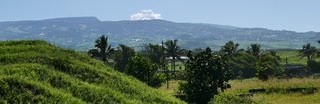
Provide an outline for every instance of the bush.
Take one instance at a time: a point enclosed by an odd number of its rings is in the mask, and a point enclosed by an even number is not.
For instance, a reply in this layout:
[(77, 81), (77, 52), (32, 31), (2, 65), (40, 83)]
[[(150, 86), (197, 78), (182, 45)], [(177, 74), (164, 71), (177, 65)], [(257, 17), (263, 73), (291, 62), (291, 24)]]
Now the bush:
[(155, 64), (150, 61), (151, 60), (140, 55), (136, 55), (138, 56), (131, 57), (129, 60), (127, 66), (126, 64), (125, 72), (126, 74), (131, 75), (135, 77), (141, 81), (146, 83), (147, 84), (152, 87), (158, 88), (159, 87), (164, 83), (166, 78), (164, 74), (155, 73), (155, 69), (157, 69), (157, 68), (156, 64)]
[(220, 93), (219, 95), (215, 95), (213, 100), (212, 98), (211, 101), (210, 100), (209, 104), (255, 104), (257, 103), (247, 98), (242, 98), (229, 93)]
[(178, 84), (178, 89), (176, 93), (182, 95), (186, 93), (183, 91), (185, 91), (187, 86), (187, 82), (185, 81), (179, 81)]
[(317, 62), (313, 60), (309, 61), (307, 63), (308, 68), (313, 72), (316, 73), (320, 73), (320, 62)]
[(310, 76), (315, 79), (320, 78), (320, 73), (316, 73), (312, 75)]
[(161, 73), (155, 73), (152, 77), (150, 86), (156, 88), (157, 88), (161, 87), (164, 82), (166, 81), (166, 77), (165, 74)]
[(185, 97), (186, 93), (183, 91), (186, 91), (187, 87), (187, 82), (185, 81), (179, 81), (178, 84), (178, 88), (176, 92), (179, 96), (180, 94), (179, 99), (186, 101), (186, 97), (185, 99), (186, 95)]
[(185, 78), (186, 74), (187, 74), (185, 70), (180, 70), (180, 71), (176, 73), (177, 79), (178, 80), (185, 80)]

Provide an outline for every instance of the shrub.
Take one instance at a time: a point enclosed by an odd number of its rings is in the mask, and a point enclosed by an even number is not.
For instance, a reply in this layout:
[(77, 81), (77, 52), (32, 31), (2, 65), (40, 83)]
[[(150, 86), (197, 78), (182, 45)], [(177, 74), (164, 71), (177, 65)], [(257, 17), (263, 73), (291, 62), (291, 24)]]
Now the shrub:
[(307, 62), (307, 65), (310, 70), (315, 73), (320, 73), (320, 62), (317, 62), (313, 60), (311, 60)]
[(155, 87), (160, 87), (165, 81), (165, 75), (163, 74), (157, 74), (155, 73), (155, 69), (157, 69), (157, 68), (156, 64), (154, 64), (150, 61), (151, 60), (140, 55), (138, 55), (129, 59), (128, 63), (125, 69), (125, 73), (129, 75), (131, 75), (135, 77), (141, 81), (146, 83), (150, 86)]
[(150, 85), (152, 87), (157, 88), (161, 87), (164, 82), (166, 81), (166, 77), (165, 74), (161, 73), (155, 73), (152, 77)]
[(316, 73), (312, 75), (310, 76), (315, 79), (320, 78), (320, 73)]

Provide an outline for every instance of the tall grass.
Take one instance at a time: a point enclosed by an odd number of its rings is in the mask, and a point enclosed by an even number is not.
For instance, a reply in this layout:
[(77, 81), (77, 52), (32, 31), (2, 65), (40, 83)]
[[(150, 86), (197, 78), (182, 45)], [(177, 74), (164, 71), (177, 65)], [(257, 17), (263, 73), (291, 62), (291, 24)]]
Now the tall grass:
[(266, 81), (262, 81), (257, 79), (258, 78), (250, 78), (252, 79), (237, 80), (233, 80), (229, 82), (232, 86), (231, 88), (226, 91), (229, 91), (235, 93), (248, 93), (249, 88), (250, 89), (261, 88), (267, 88), (265, 89), (272, 88), (290, 88), (305, 87), (309, 88), (313, 87), (320, 88), (320, 79), (306, 78), (301, 78), (283, 79), (277, 79), (273, 78)]
[[(319, 91), (320, 89), (320, 79), (307, 78), (303, 78), (299, 79), (300, 78), (284, 79), (271, 79), (267, 81), (261, 81), (255, 78), (252, 79), (238, 80), (229, 81), (232, 87), (225, 92), (227, 93), (231, 93), (235, 94), (242, 93), (248, 93), (249, 88), (250, 89), (260, 88), (271, 89), (279, 89), (298, 88), (318, 88)], [(309, 94), (311, 93), (295, 92), (291, 92), (283, 93), (279, 92), (269, 93), (255, 93), (251, 99), (256, 102), (262, 103), (281, 104), (301, 104), (301, 103), (305, 104), (309, 104), (320, 103), (320, 92), (316, 91), (315, 93)]]
[[(231, 97), (230, 102), (241, 101), (245, 101), (249, 100), (253, 101), (257, 103), (266, 104), (316, 104), (320, 103), (320, 79), (307, 78), (303, 78), (281, 79), (271, 79), (267, 81), (263, 81), (259, 80), (256, 78), (250, 78), (252, 79), (236, 80), (232, 80), (229, 82), (231, 86), (231, 88), (226, 90), (225, 92), (220, 92), (222, 96), (221, 95), (220, 100), (221, 101), (226, 101), (229, 99), (225, 98), (221, 98), (222, 97)], [(234, 96), (237, 94), (248, 93), (249, 89), (263, 88), (266, 89), (279, 89), (300, 88), (312, 88), (310, 87), (318, 88), (318, 91), (314, 92), (315, 93), (293, 92), (285, 92), (259, 93), (255, 93), (254, 92), (253, 97), (248, 97), (245, 99), (241, 99), (237, 97)], [(176, 93), (178, 86), (178, 82), (180, 82), (176, 80), (172, 80), (171, 82), (170, 80), (170, 88), (166, 90), (166, 85), (163, 85), (160, 89), (168, 92), (173, 94)], [(214, 102), (219, 102), (219, 100), (214, 100)], [(235, 100), (235, 101), (231, 101), (231, 100)], [(227, 103), (229, 102), (224, 102)]]

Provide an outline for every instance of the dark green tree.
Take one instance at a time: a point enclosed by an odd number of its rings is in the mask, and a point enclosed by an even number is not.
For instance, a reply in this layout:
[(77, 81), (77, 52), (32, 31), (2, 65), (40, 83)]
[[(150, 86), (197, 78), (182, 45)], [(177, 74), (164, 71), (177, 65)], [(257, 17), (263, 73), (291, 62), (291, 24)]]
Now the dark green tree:
[(166, 49), (166, 55), (164, 56), (171, 57), (172, 57), (171, 64), (171, 69), (173, 69), (174, 73), (173, 73), (175, 78), (176, 78), (175, 69), (175, 63), (176, 59), (181, 60), (180, 55), (183, 54), (184, 50), (182, 50), (180, 46), (178, 44), (178, 40), (170, 40), (166, 42), (165, 43), (165, 47), (166, 45), (165, 51)]
[(113, 50), (115, 49), (111, 48), (111, 45), (108, 45), (108, 37), (107, 37), (103, 35), (100, 37), (98, 38), (100, 39), (95, 40), (95, 48), (96, 46), (99, 50), (99, 52), (101, 56), (101, 58), (104, 63), (108, 63), (108, 61), (107, 56), (115, 51)]
[(114, 68), (119, 71), (122, 72), (124, 72), (125, 68), (126, 64), (127, 65), (129, 58), (133, 57), (134, 55), (135, 57), (135, 50), (132, 48), (128, 46), (121, 44), (120, 44), (118, 48), (115, 52), (115, 66)]
[(315, 56), (317, 51), (316, 48), (316, 47), (310, 45), (310, 43), (309, 43), (305, 45), (303, 45), (302, 49), (298, 51), (299, 53), (299, 55), (298, 55), (300, 58), (307, 57), (308, 61), (311, 61), (314, 56)]
[(161, 86), (165, 81), (165, 76), (162, 74), (156, 74), (155, 72), (157, 69), (157, 65), (152, 63), (150, 60), (151, 59), (146, 58), (141, 55), (136, 55), (138, 56), (131, 57), (128, 62), (128, 63), (125, 68), (125, 73), (131, 75), (135, 77), (141, 81), (147, 83), (149, 86), (156, 87), (156, 88)]
[(184, 88), (183, 91), (186, 95), (186, 100), (190, 103), (207, 104), (214, 95), (218, 94), (218, 90), (220, 87), (221, 91), (223, 91), (227, 88), (231, 87), (230, 86), (227, 82), (230, 80), (231, 76), (230, 70), (228, 68), (228, 59), (227, 55), (222, 55), (215, 53), (209, 48), (207, 48), (202, 52), (197, 55), (194, 56), (192, 52), (191, 51), (188, 53), (189, 61), (187, 61), (186, 66), (186, 81), (187, 83)]
[[(320, 56), (320, 51), (319, 49), (316, 53), (316, 57), (319, 58)], [(316, 41), (320, 44), (320, 40)]]
[(241, 70), (242, 74), (242, 77), (245, 78), (249, 78), (256, 77), (256, 67), (255, 67), (257, 60), (257, 58), (246, 52), (238, 52), (236, 53), (231, 57), (230, 58), (229, 62), (230, 70), (232, 70), (233, 76), (232, 78), (238, 78), (236, 77), (240, 75), (239, 71), (240, 72)]
[(222, 46), (220, 51), (224, 53), (226, 53), (230, 56), (231, 56), (238, 51), (239, 44), (238, 43), (234, 44), (233, 41), (231, 41), (227, 42), (224, 46)]
[(141, 51), (142, 55), (151, 59), (152, 62), (158, 64), (156, 65), (161, 66), (163, 63), (162, 64), (163, 60), (162, 62), (163, 49), (161, 45), (153, 44), (149, 43), (151, 44), (146, 45), (146, 44), (144, 45), (142, 50)]
[(268, 80), (269, 76), (276, 76), (274, 75), (279, 74), (285, 71), (284, 70), (283, 68), (282, 68), (278, 59), (272, 55), (268, 53), (269, 54), (265, 54), (261, 55), (261, 56), (256, 64), (257, 74), (258, 78), (263, 81)]
[(307, 61), (307, 65), (310, 70), (314, 73), (320, 73), (320, 62), (318, 62), (314, 60), (309, 60), (311, 61)]
[(256, 58), (260, 58), (259, 57), (263, 52), (261, 49), (260, 44), (256, 44), (258, 43), (254, 44), (251, 44), (249, 48), (248, 46), (247, 52), (252, 55), (256, 57)]
[(281, 57), (277, 54), (277, 51), (273, 50), (271, 50), (269, 51), (270, 55), (271, 55), (275, 57), (280, 61), (281, 61)]
[(195, 48), (193, 51), (194, 54), (196, 55), (202, 52), (204, 49), (200, 48)]

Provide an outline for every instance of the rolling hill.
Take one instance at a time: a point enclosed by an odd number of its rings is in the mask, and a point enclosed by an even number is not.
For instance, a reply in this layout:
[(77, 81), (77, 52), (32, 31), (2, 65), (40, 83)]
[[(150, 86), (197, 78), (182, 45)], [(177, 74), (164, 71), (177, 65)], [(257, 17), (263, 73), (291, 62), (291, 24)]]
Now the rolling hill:
[(113, 68), (108, 67), (98, 60), (92, 59), (84, 53), (80, 53), (73, 50), (68, 50), (55, 46), (44, 41), (34, 40), (21, 40), (17, 41), (0, 41), (0, 103), (60, 103), (82, 104), (89, 103), (135, 103), (139, 104), (146, 103), (185, 103), (160, 90), (149, 87), (135, 78), (121, 73), (112, 69)]
[(231, 40), (240, 44), (240, 48), (245, 48), (254, 43), (259, 43), (265, 49), (292, 49), (301, 48), (303, 44), (310, 43), (315, 45), (319, 45), (315, 42), (320, 38), (320, 32), (298, 32), (283, 30), (270, 30), (262, 28), (244, 28), (222, 25), (194, 23), (179, 23), (163, 20), (124, 21), (101, 21), (95, 17), (71, 17), (67, 18), (60, 18), (43, 20), (29, 21), (18, 21), (0, 22), (0, 40), (32, 39), (38, 39), (45, 40), (53, 44), (82, 51), (87, 51), (88, 49), (93, 47), (93, 41), (103, 34), (109, 36), (109, 41), (115, 48), (119, 44), (125, 44), (139, 50), (142, 44), (149, 43), (159, 44), (163, 41), (174, 39), (178, 39), (182, 47), (188, 49), (210, 47), (214, 49), (218, 49), (228, 41)]

